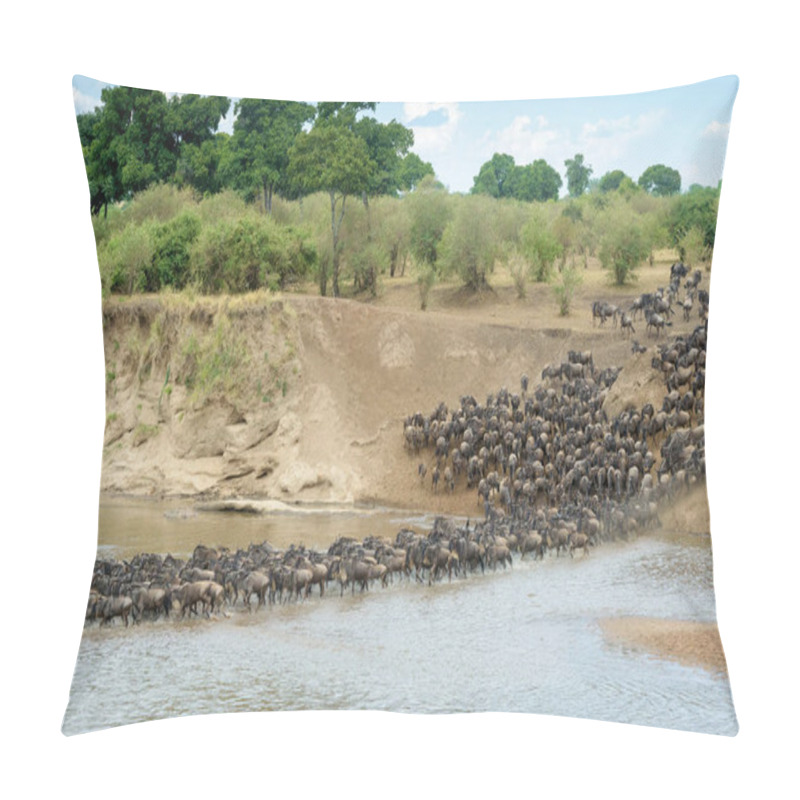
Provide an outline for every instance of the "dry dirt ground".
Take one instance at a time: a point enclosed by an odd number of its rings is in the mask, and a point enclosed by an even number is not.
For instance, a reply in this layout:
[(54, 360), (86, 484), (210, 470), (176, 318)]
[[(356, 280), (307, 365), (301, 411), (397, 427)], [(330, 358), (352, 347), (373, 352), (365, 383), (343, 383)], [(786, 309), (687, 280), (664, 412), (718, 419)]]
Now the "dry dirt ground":
[[(568, 316), (560, 316), (551, 285), (529, 284), (526, 298), (519, 299), (508, 274), (492, 275), (492, 289), (476, 295), (449, 283), (433, 287), (427, 312), (420, 311), (417, 287), (412, 276), (384, 280), (378, 299), (335, 299), (289, 292), (280, 299), (254, 297), (240, 301), (230, 326), (241, 335), (248, 354), (248, 377), (237, 386), (199, 400), (180, 382), (181, 360), (188, 348), (173, 329), (213, 324), (215, 301), (201, 299), (170, 305), (168, 298), (136, 298), (106, 301), (104, 331), (108, 381), (106, 431), (101, 490), (154, 496), (258, 497), (293, 502), (373, 504), (472, 515), (478, 512), (477, 496), (461, 483), (453, 494), (431, 491), (430, 479), (418, 480), (418, 463), (432, 464), (432, 451), (409, 453), (403, 445), (403, 419), (416, 412), (430, 413), (443, 401), (452, 410), (467, 393), (482, 401), (502, 387), (518, 392), (523, 372), (535, 388), (546, 364), (565, 361), (569, 350), (592, 350), (597, 367), (620, 366), (624, 369), (605, 402), (610, 417), (628, 405), (640, 408), (647, 400), (659, 405), (665, 390), (650, 366), (651, 353), (632, 355), (630, 340), (609, 322), (602, 327), (592, 322), (591, 302), (598, 298), (625, 305), (638, 294), (667, 284), (672, 253), (663, 260), (640, 269), (637, 282), (622, 289), (609, 284), (607, 273), (590, 260)], [(266, 374), (255, 381), (266, 358), (277, 362), (284, 384), (265, 401)], [(686, 322), (678, 310), (670, 333), (689, 332), (698, 324), (696, 317)], [(637, 319), (635, 339), (651, 348), (658, 342)], [(156, 319), (166, 306), (171, 315)], [(142, 369), (148, 353), (152, 364)]]

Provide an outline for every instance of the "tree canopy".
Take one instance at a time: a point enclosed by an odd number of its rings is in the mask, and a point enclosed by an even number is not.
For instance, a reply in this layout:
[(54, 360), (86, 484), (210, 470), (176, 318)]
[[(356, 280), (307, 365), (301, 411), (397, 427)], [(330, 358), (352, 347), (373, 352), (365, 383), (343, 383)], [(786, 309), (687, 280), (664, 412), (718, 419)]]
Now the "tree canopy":
[(270, 214), (274, 192), (288, 189), (289, 150), (305, 124), (313, 119), (315, 111), (312, 105), (298, 102), (250, 99), (243, 99), (236, 104), (235, 111), (234, 133), (230, 141), (226, 167), (230, 185), (248, 195), (263, 193), (264, 212)]
[(315, 128), (333, 128), (348, 132), (365, 143), (370, 167), (362, 197), (397, 194), (414, 188), (425, 175), (433, 174), (433, 167), (411, 151), (414, 132), (394, 120), (384, 125), (368, 114), (376, 108), (375, 102), (324, 102), (317, 104), (244, 98), (235, 104), (233, 134), (218, 133), (219, 124), (232, 105), (228, 98), (193, 94), (168, 96), (162, 92), (120, 86), (103, 89), (101, 106), (76, 118), (90, 186), (90, 207), (93, 214), (158, 182), (191, 187), (200, 194), (212, 194), (233, 187), (249, 202), (261, 198), (264, 212), (270, 215), (274, 196), (297, 197), (309, 184), (308, 178), (293, 186), (288, 177), (289, 152), (298, 136), (313, 122)]
[(647, 168), (638, 179), (638, 185), (651, 194), (658, 196), (667, 196), (678, 194), (681, 188), (681, 178), (678, 171), (662, 164), (656, 164)]
[(202, 97), (198, 95), (175, 95), (170, 99), (162, 92), (119, 86), (104, 88), (101, 94), (103, 105), (88, 114), (79, 115), (78, 124), (90, 188), (90, 205), (93, 213), (154, 183), (174, 179), (183, 147), (200, 147), (214, 136), (220, 121), (231, 103), (225, 97)]
[(584, 156), (578, 152), (572, 159), (565, 160), (566, 171), (568, 190), (570, 197), (578, 197), (585, 193), (589, 186), (589, 179), (593, 172), (591, 166), (584, 164)]
[(539, 159), (525, 166), (516, 165), (514, 158), (507, 154), (495, 153), (491, 159), (483, 164), (475, 177), (471, 193), (487, 195), (496, 198), (512, 198), (528, 202), (553, 200), (557, 199), (562, 183), (561, 177), (545, 160)]

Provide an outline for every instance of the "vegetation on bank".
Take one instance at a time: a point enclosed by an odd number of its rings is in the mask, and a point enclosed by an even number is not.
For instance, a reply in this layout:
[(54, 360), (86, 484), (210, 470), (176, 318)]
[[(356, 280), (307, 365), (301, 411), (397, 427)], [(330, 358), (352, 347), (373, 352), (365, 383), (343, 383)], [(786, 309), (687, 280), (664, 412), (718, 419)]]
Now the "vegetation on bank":
[(562, 313), (569, 313), (569, 299), (590, 256), (599, 258), (611, 282), (621, 286), (635, 278), (635, 272), (658, 248), (673, 247), (694, 269), (711, 263), (720, 188), (694, 186), (681, 195), (678, 171), (662, 164), (650, 166), (636, 182), (617, 169), (595, 180), (581, 153), (564, 162), (568, 197), (558, 199), (563, 177), (543, 160), (518, 166), (510, 155), (496, 154), (479, 168), (470, 195), (452, 194), (436, 179), (433, 168), (410, 151), (414, 133), (395, 121), (384, 125), (369, 115), (376, 103), (298, 103), (247, 99), (236, 102), (233, 135), (216, 132), (220, 121), (231, 105), (228, 98), (174, 95), (122, 87), (104, 89), (102, 106), (77, 118), (87, 171), (103, 292), (117, 294), (185, 290), (211, 295), (285, 289), (293, 283), (313, 281), (322, 293), (376, 296), (383, 280), (408, 273), (417, 279), (422, 309), (435, 282), (456, 277), (471, 291), (487, 289), (497, 264), (507, 267), (522, 298), (528, 281), (551, 283)]
[[(402, 275), (416, 276), (423, 309), (431, 287), (439, 280), (457, 278), (470, 290), (488, 289), (495, 266), (503, 264), (514, 279), (519, 298), (525, 296), (527, 282), (551, 283), (555, 288), (576, 282), (589, 257), (598, 257), (613, 283), (619, 286), (634, 280), (637, 268), (649, 261), (654, 250), (674, 247), (692, 268), (710, 266), (719, 190), (701, 189), (675, 197), (658, 198), (642, 193), (587, 193), (578, 198), (540, 203), (449, 193), (433, 180), (424, 180), (416, 190), (401, 198), (377, 197), (366, 205), (354, 202), (342, 221), (337, 244), (339, 294), (376, 296), (383, 281)], [(294, 201), (274, 197), (269, 217), (231, 190), (205, 197), (168, 184), (157, 184), (93, 219), (103, 294), (127, 294), (187, 289), (199, 294), (233, 294), (265, 289), (279, 292), (298, 282), (314, 282), (327, 295), (334, 270), (328, 197), (321, 192)]]
[[(215, 397), (271, 404), (286, 394), (298, 375), (296, 334), (293, 326), (294, 312), (266, 290), (235, 295), (196, 297), (189, 289), (179, 293), (164, 291), (156, 299), (119, 297), (103, 304), (107, 359), (106, 390), (109, 395), (117, 394), (120, 382), (127, 383), (132, 377), (138, 386), (153, 380), (160, 386), (159, 408), (168, 401), (175, 387), (182, 387), (184, 397), (191, 407), (201, 407), (207, 399)], [(159, 431), (157, 425), (138, 430), (137, 439), (143, 442)], [(247, 320), (255, 315), (258, 321), (254, 326), (248, 325)]]

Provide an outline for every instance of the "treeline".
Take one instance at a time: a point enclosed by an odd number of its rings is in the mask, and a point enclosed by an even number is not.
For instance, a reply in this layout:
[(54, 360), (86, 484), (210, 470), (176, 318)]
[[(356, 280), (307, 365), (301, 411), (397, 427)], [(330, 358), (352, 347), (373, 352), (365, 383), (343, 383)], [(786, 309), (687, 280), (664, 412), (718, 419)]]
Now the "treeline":
[(289, 282), (314, 279), (321, 293), (377, 293), (381, 279), (414, 270), (423, 309), (435, 280), (455, 275), (470, 289), (481, 290), (498, 264), (505, 264), (523, 297), (526, 281), (558, 279), (563, 313), (568, 313), (570, 292), (579, 279), (575, 265), (597, 255), (617, 283), (625, 283), (656, 248), (673, 246), (692, 264), (708, 261), (713, 247), (719, 190), (696, 186), (679, 195), (680, 176), (661, 164), (650, 168), (635, 183), (618, 169), (595, 182), (580, 153), (565, 162), (569, 198), (558, 200), (561, 176), (542, 160), (518, 168), (511, 156), (497, 155), (481, 167), (470, 195), (451, 195), (435, 177), (433, 167), (410, 152), (414, 133), (395, 121), (384, 125), (369, 115), (375, 103), (304, 103), (246, 99), (236, 102), (232, 136), (216, 129), (231, 105), (229, 98), (178, 95), (121, 87), (103, 89), (101, 107), (78, 116), (104, 292), (155, 292), (167, 287), (213, 293), (285, 288)]
[[(448, 193), (434, 178), (428, 177), (403, 197), (378, 196), (367, 203), (355, 202), (343, 218), (336, 243), (343, 293), (377, 295), (382, 281), (406, 274), (416, 278), (423, 309), (435, 281), (455, 277), (473, 291), (486, 287), (498, 266), (509, 270), (521, 298), (529, 281), (554, 283), (557, 292), (568, 292), (590, 257), (598, 257), (614, 283), (625, 284), (658, 248), (675, 247), (684, 261), (698, 267), (709, 263), (713, 246), (719, 189), (697, 188), (676, 197), (655, 197), (643, 192), (589, 192), (578, 198), (536, 203)], [(278, 290), (300, 281), (315, 281), (322, 295), (329, 294), (334, 260), (329, 196), (319, 192), (294, 200), (274, 197), (271, 215), (230, 189), (202, 197), (188, 189), (159, 183), (93, 219), (103, 290), (112, 293), (156, 292), (167, 287), (209, 293), (235, 293), (264, 288)], [(569, 296), (561, 310), (569, 311)]]

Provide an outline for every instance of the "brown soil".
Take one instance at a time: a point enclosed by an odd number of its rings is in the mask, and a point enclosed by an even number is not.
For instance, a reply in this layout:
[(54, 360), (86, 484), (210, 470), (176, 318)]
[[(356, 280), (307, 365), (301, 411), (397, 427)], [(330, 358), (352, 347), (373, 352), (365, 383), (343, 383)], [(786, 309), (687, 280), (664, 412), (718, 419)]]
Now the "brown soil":
[(727, 675), (726, 663), (717, 625), (712, 623), (633, 617), (604, 619), (601, 623), (601, 627), (609, 643), (646, 651), (658, 657), (671, 659), (690, 666), (697, 666)]
[[(638, 283), (622, 288), (609, 285), (607, 274), (590, 260), (569, 316), (561, 317), (550, 285), (529, 284), (526, 299), (518, 299), (509, 275), (500, 272), (493, 276), (493, 289), (472, 295), (452, 283), (433, 287), (427, 312), (420, 311), (416, 284), (411, 276), (385, 280), (377, 300), (334, 299), (304, 294), (286, 294), (277, 300), (266, 295), (220, 300), (160, 297), (108, 301), (103, 311), (108, 384), (106, 433), (101, 490), (144, 495), (272, 498), (290, 502), (363, 503), (468, 515), (479, 513), (476, 495), (461, 483), (453, 494), (431, 491), (430, 476), (423, 483), (417, 476), (418, 463), (432, 464), (432, 450), (412, 454), (403, 445), (403, 420), (415, 412), (430, 413), (442, 400), (452, 409), (466, 393), (481, 401), (503, 386), (518, 392), (521, 374), (528, 373), (533, 388), (547, 363), (566, 361), (568, 350), (592, 350), (597, 367), (620, 366), (624, 369), (606, 401), (611, 416), (629, 404), (660, 403), (665, 391), (650, 366), (651, 353), (632, 355), (629, 339), (610, 323), (593, 325), (590, 307), (595, 298), (622, 304), (667, 282), (672, 253), (654, 266), (640, 269)], [(248, 367), (234, 384), (200, 398), (180, 380), (186, 371), (189, 330), (207, 338), (222, 310), (227, 314)], [(696, 317), (686, 323), (678, 313), (670, 333), (690, 332), (698, 323)], [(656, 341), (638, 320), (635, 339), (652, 349)], [(707, 530), (706, 522), (685, 522), (684, 529)]]

